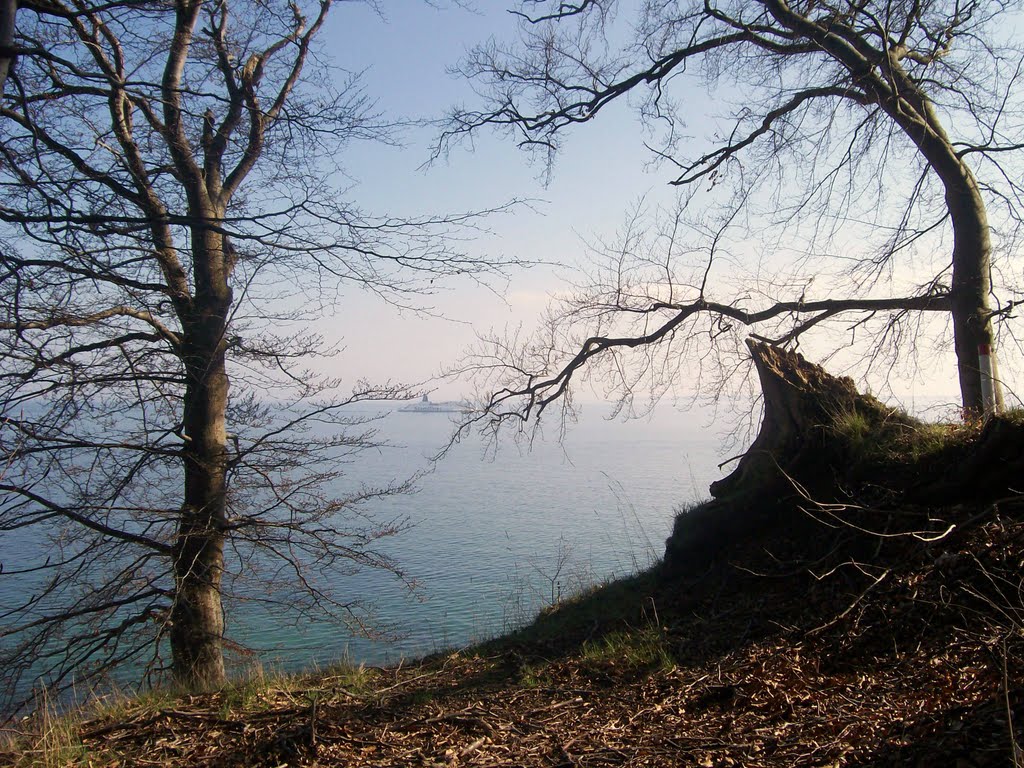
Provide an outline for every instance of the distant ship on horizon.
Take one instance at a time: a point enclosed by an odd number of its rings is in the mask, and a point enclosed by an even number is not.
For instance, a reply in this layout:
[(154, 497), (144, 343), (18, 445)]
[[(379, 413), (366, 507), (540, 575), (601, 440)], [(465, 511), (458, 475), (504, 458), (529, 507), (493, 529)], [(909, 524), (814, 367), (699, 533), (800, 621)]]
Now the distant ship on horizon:
[(403, 412), (418, 413), (466, 413), (472, 409), (468, 403), (461, 401), (453, 401), (431, 402), (427, 394), (424, 394), (421, 400), (415, 403), (401, 407), (399, 411)]

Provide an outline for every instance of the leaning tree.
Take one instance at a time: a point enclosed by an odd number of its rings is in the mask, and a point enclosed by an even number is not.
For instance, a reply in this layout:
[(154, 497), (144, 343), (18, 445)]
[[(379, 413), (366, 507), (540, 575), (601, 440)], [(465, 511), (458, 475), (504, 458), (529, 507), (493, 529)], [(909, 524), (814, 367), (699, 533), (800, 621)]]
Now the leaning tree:
[(23, 0), (18, 3), (11, 66), (0, 101), (0, 533), (0, 666), (10, 687), (26, 672), (52, 686), (86, 681), (126, 661), (151, 671), (167, 669), (185, 686), (214, 685), (224, 680), (225, 596), (357, 618), (356, 600), (335, 591), (338, 573), (361, 565), (399, 570), (373, 543), (403, 526), (401, 520), (375, 520), (366, 501), (405, 490), (408, 482), (386, 478), (362, 483), (341, 474), (361, 450), (380, 445), (372, 419), (351, 410), (353, 403), (410, 396), (402, 386), (318, 377), (307, 360), (329, 350), (301, 324), (324, 309), (341, 307), (339, 290), (365, 290), (409, 307), (449, 276), (483, 279), (499, 265), (449, 247), (452, 235), (476, 226), (475, 214), (376, 218), (345, 202), (335, 185), (345, 142), (394, 138), (353, 75), (330, 68), (317, 46), (332, 0)]
[[(620, 240), (594, 248), (605, 264), (555, 311), (544, 343), (513, 344), (494, 338), (469, 365), (497, 376), (493, 409), (542, 407), (561, 395), (583, 366), (605, 362), (627, 394), (642, 376), (693, 370), (699, 335), (715, 341), (742, 331), (783, 345), (837, 327), (849, 338), (867, 332), (875, 343), (866, 354), (907, 355), (916, 324), (926, 313), (943, 313), (951, 325), (963, 408), (969, 415), (1000, 404), (1003, 396), (995, 364), (994, 322), (1008, 317), (1020, 297), (1012, 293), (1016, 265), (1008, 256), (1019, 228), (1022, 188), (1019, 158), (1024, 136), (1019, 90), (1024, 58), (1014, 36), (1019, 4), (992, 0), (675, 0), (629, 4), (606, 0), (523, 0), (516, 11), (522, 39), (506, 48), (493, 41), (474, 50), (462, 67), (478, 85), (483, 104), (453, 111), (437, 151), (481, 130), (502, 130), (549, 161), (571, 127), (597, 120), (617, 104), (635, 107), (648, 128), (648, 145), (660, 164), (672, 166), (682, 203), (655, 232), (642, 216), (633, 218)], [(700, 88), (708, 89), (714, 115), (702, 119)], [(744, 267), (749, 278), (732, 288), (725, 283)], [(783, 262), (774, 251), (788, 250), (798, 258)], [(697, 136), (686, 136), (686, 120), (697, 123)]]

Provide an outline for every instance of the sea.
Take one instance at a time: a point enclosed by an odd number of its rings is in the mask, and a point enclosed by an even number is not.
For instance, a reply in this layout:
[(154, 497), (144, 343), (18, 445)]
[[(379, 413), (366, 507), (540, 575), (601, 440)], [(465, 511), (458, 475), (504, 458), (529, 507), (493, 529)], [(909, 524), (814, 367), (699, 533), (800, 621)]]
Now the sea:
[(542, 609), (606, 581), (636, 573), (660, 559), (677, 510), (707, 498), (709, 484), (729, 471), (718, 467), (734, 421), (717, 421), (713, 412), (661, 405), (648, 415), (626, 420), (613, 417), (609, 403), (580, 405), (577, 420), (564, 428), (557, 418), (539, 432), (490, 440), (472, 434), (455, 445), (435, 464), (430, 459), (449, 440), (457, 414), (389, 411), (376, 426), (392, 447), (360, 460), (354, 469), (382, 479), (426, 469), (415, 492), (376, 501), (371, 509), (377, 520), (406, 519), (410, 528), (379, 542), (381, 549), (398, 564), (414, 587), (386, 572), (369, 570), (343, 577), (336, 590), (369, 604), (367, 636), (332, 621), (270, 621), (255, 608), (240, 605), (228, 619), (231, 637), (246, 650), (237, 663), (250, 659), (274, 670), (290, 671), (327, 666), (339, 661), (356, 664), (383, 665), (468, 645), (523, 626)]
[[(378, 437), (391, 447), (366, 452), (351, 467), (354, 479), (380, 483), (420, 473), (415, 492), (375, 500), (365, 511), (376, 520), (406, 520), (407, 528), (376, 543), (402, 569), (405, 580), (378, 568), (340, 575), (330, 587), (340, 599), (360, 602), (364, 633), (339, 620), (269, 609), (259, 600), (230, 600), (225, 607), (230, 665), (236, 674), (324, 669), (339, 662), (371, 666), (392, 664), (437, 652), (461, 648), (523, 626), (541, 610), (593, 586), (646, 569), (661, 557), (676, 511), (708, 497), (708, 485), (731, 468), (720, 469), (733, 420), (717, 419), (712, 411), (681, 410), (664, 403), (647, 415), (627, 420), (614, 417), (611, 404), (578, 405), (578, 419), (565, 427), (554, 417), (537, 432), (491, 440), (471, 434), (453, 446), (439, 462), (430, 460), (449, 440), (458, 414), (407, 412), (395, 407), (370, 409), (364, 415), (377, 415)], [(32, 546), (31, 530), (9, 531), (0, 540), (0, 561), (10, 560)], [(32, 586), (22, 579), (0, 578), (0, 604), (18, 604)], [(139, 677), (138, 670), (122, 669), (114, 683), (129, 690)], [(31, 693), (36, 681), (23, 679), (20, 687)]]
[[(367, 452), (352, 465), (350, 479), (384, 483), (420, 473), (415, 492), (375, 500), (365, 511), (375, 520), (405, 520), (407, 528), (376, 543), (403, 571), (405, 579), (379, 568), (338, 575), (329, 586), (340, 600), (359, 602), (364, 632), (338, 619), (268, 608), (261, 600), (230, 600), (225, 606), (230, 666), (236, 675), (325, 669), (337, 663), (379, 666), (461, 648), (526, 625), (539, 611), (597, 585), (647, 568), (661, 557), (676, 514), (709, 497), (709, 484), (728, 473), (752, 435), (736, 425), (758, 421), (750, 408), (719, 411), (678, 408), (664, 402), (645, 416), (623, 420), (607, 402), (578, 405), (578, 418), (563, 429), (561, 420), (552, 417), (540, 431), (490, 440), (471, 433), (435, 462), (430, 459), (449, 441), (458, 414), (409, 412), (393, 407), (372, 408), (361, 415), (380, 417), (375, 425), (387, 447)], [(0, 538), (0, 563), (31, 544), (28, 531), (12, 531)], [(0, 578), (0, 605), (19, 603), (26, 584)], [(114, 682), (129, 690), (140, 674), (125, 668)], [(31, 693), (33, 680), (21, 683)]]

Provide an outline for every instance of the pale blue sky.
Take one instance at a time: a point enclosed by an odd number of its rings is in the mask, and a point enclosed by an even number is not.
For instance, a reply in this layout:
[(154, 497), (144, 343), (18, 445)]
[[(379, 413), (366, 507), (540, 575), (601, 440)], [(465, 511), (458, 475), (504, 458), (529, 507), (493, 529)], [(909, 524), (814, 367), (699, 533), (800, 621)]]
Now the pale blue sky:
[[(446, 159), (423, 171), (435, 131), (427, 128), (406, 131), (404, 147), (361, 144), (352, 146), (342, 162), (358, 184), (350, 192), (360, 206), (371, 212), (401, 214), (464, 210), (497, 205), (512, 198), (538, 199), (534, 210), (524, 209), (492, 221), (493, 236), (481, 238), (471, 247), (496, 255), (574, 264), (585, 257), (580, 237), (612, 236), (628, 210), (640, 198), (668, 204), (674, 197), (670, 169), (650, 169), (643, 131), (633, 113), (623, 103), (601, 113), (603, 118), (575, 130), (559, 156), (549, 186), (541, 184), (541, 171), (508, 141), (485, 133), (476, 138), (474, 150), (458, 149)], [(342, 69), (364, 70), (363, 81), (383, 112), (396, 117), (437, 118), (455, 103), (474, 103), (470, 84), (448, 73), (471, 46), (490, 37), (513, 38), (517, 30), (503, 0), (480, 0), (476, 12), (451, 4), (437, 8), (419, 0), (396, 0), (384, 4), (386, 19), (358, 1), (336, 5), (324, 34), (324, 49)], [(554, 269), (537, 269), (512, 274), (508, 286), (499, 286), (505, 301), (486, 291), (459, 285), (429, 301), (449, 322), (399, 312), (366, 295), (345, 294), (335, 317), (325, 318), (318, 329), (344, 344), (345, 354), (334, 362), (335, 372), (377, 380), (424, 381), (455, 359), (474, 338), (473, 331), (533, 322), (546, 304), (546, 296), (565, 287)], [(897, 383), (897, 389), (919, 395), (956, 392), (952, 376), (934, 381)], [(698, 119), (712, 104), (702, 89), (694, 89), (692, 114)], [(438, 399), (461, 396), (459, 384), (439, 383)], [(687, 127), (692, 134), (706, 133), (706, 121)]]
[[(673, 199), (665, 174), (645, 169), (649, 159), (638, 122), (628, 110), (618, 106), (603, 119), (576, 133), (558, 159), (550, 184), (543, 185), (542, 170), (509, 142), (488, 134), (477, 137), (473, 150), (459, 149), (424, 170), (436, 129), (407, 129), (404, 147), (355, 144), (342, 161), (356, 183), (351, 195), (366, 211), (405, 214), (468, 210), (495, 206), (513, 198), (534, 200), (532, 205), (488, 221), (493, 236), (482, 236), (469, 247), (493, 255), (572, 264), (582, 258), (581, 236), (609, 230), (621, 220), (627, 207), (640, 197)], [(360, 2), (337, 5), (324, 34), (325, 50), (343, 69), (364, 70), (363, 81), (383, 112), (396, 117), (438, 118), (455, 103), (473, 101), (470, 84), (448, 72), (474, 43), (515, 33), (515, 24), (502, 2), (481, 2), (478, 12), (455, 6), (433, 7), (419, 0), (387, 2), (385, 19)], [(324, 320), (322, 331), (342, 339), (347, 353), (337, 361), (340, 368), (369, 378), (420, 381), (433, 375), (474, 339), (473, 330), (532, 322), (545, 306), (547, 294), (563, 286), (554, 269), (538, 268), (511, 273), (508, 285), (496, 284), (505, 301), (486, 291), (461, 284), (428, 300), (449, 322), (400, 313), (368, 296), (347, 294), (336, 318)], [(459, 397), (458, 385), (440, 384), (439, 397)], [(358, 329), (351, 324), (351, 317), (359, 316)]]

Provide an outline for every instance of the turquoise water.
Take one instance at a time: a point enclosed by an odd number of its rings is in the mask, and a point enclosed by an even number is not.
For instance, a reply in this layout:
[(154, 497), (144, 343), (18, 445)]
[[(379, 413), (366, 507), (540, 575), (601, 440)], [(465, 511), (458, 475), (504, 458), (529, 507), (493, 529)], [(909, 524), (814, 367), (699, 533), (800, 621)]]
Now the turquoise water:
[[(722, 474), (717, 468), (721, 439), (705, 415), (660, 408), (652, 420), (606, 421), (607, 406), (592, 406), (561, 442), (555, 437), (535, 440), (529, 449), (506, 442), (489, 458), (483, 443), (473, 439), (461, 443), (421, 481), (418, 493), (379, 502), (374, 509), (381, 518), (408, 517), (413, 527), (381, 545), (420, 586), (411, 592), (388, 573), (366, 572), (345, 578), (340, 584), (343, 593), (373, 597), (373, 623), (393, 635), (385, 641), (353, 637), (337, 624), (280, 622), (276, 625), (243, 606), (230, 618), (236, 639), (255, 650), (262, 662), (289, 670), (343, 658), (375, 665), (465, 644), (503, 632), (528, 620), (538, 609), (587, 585), (635, 572), (661, 556), (677, 505), (706, 497), (708, 484)], [(419, 466), (446, 440), (451, 426), (448, 415), (394, 412), (384, 420), (381, 432), (403, 448), (384, 452), (362, 466), (364, 472), (384, 478)]]
[[(343, 659), (374, 666), (479, 641), (524, 623), (541, 608), (588, 585), (637, 571), (661, 556), (676, 506), (706, 497), (708, 484), (722, 474), (717, 468), (721, 438), (705, 413), (681, 413), (664, 406), (652, 418), (625, 422), (604, 420), (608, 406), (589, 406), (561, 441), (555, 429), (526, 446), (507, 441), (492, 451), (479, 439), (465, 439), (420, 480), (417, 493), (379, 500), (367, 510), (379, 521), (406, 517), (411, 528), (378, 544), (418, 585), (413, 591), (390, 573), (370, 570), (336, 577), (330, 585), (342, 599), (361, 599), (371, 606), (368, 625), (383, 637), (372, 639), (355, 635), (342, 622), (303, 618), (279, 609), (272, 612), (257, 600), (226, 605), (228, 634), (245, 651), (231, 656), (237, 669), (258, 663), (271, 669), (298, 670)], [(352, 468), (353, 477), (368, 482), (400, 479), (429, 466), (428, 457), (447, 441), (452, 427), (450, 414), (393, 412), (379, 422), (380, 436), (397, 447), (361, 455)], [(30, 534), (23, 530), (0, 539), (0, 562), (33, 546)], [(27, 584), (0, 578), (0, 602), (10, 605), (22, 596)], [(120, 681), (132, 681), (132, 669)]]

